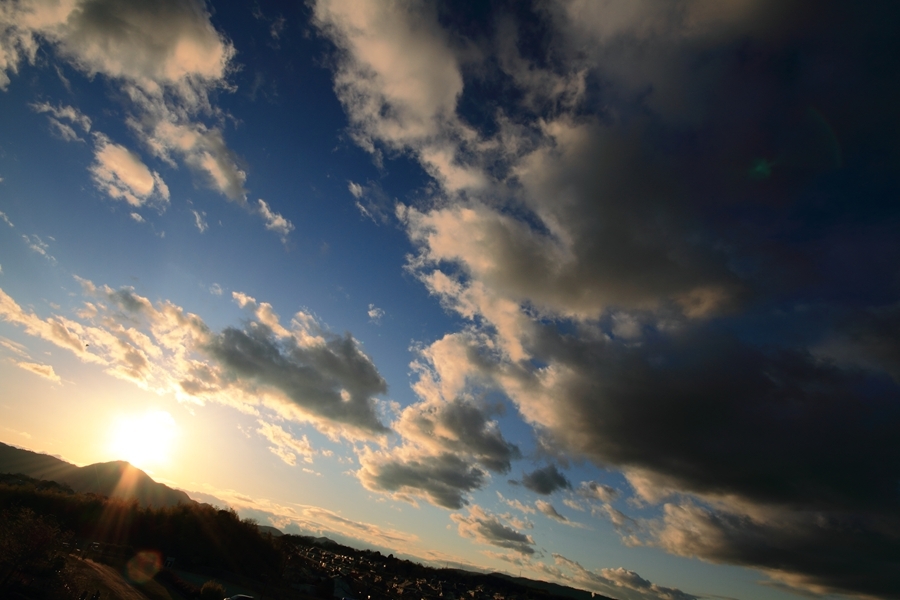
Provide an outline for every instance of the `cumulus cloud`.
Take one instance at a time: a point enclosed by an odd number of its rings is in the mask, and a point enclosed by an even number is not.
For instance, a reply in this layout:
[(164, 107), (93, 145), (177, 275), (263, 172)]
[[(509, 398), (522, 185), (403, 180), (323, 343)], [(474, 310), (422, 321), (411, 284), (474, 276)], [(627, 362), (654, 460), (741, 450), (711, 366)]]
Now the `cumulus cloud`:
[(504, 438), (496, 422), (489, 419), (488, 409), (464, 398), (455, 398), (449, 401), (441, 400), (419, 402), (404, 408), (393, 428), (402, 436), (403, 444), (388, 451), (366, 453), (360, 456), (361, 468), (357, 475), (368, 489), (398, 493), (406, 500), (419, 495), (439, 506), (456, 510), (469, 503), (464, 495), (486, 484), (488, 471), (506, 474), (510, 469), (512, 460), (521, 456), (518, 447)]
[(159, 174), (151, 170), (141, 161), (140, 157), (123, 146), (114, 143), (101, 134), (96, 135), (95, 162), (90, 168), (93, 179), (99, 188), (112, 198), (123, 200), (131, 206), (137, 208), (147, 205), (156, 206), (162, 211), (169, 202), (169, 190)]
[[(344, 436), (355, 439), (377, 437), (390, 431), (380, 420), (375, 397), (386, 392), (386, 383), (351, 335), (338, 336), (321, 327), (310, 314), (298, 312), (287, 329), (279, 324), (271, 306), (241, 294), (247, 308), (253, 308), (253, 316), (242, 328), (228, 327), (215, 333), (199, 317), (165, 300), (154, 303), (127, 287), (115, 289), (80, 279), (86, 301), (74, 320), (63, 316), (42, 317), (23, 308), (0, 289), (0, 318), (23, 328), (25, 332), (71, 351), (83, 361), (101, 365), (110, 374), (159, 393), (172, 393), (181, 400), (195, 402), (223, 402), (252, 415), (271, 410), (282, 419), (312, 424), (322, 432), (335, 437)], [(303, 441), (293, 440), (270, 427), (260, 427), (276, 449), (305, 456)]]
[[(54, 57), (65, 61), (89, 77), (101, 75), (118, 87), (134, 109), (126, 124), (155, 156), (174, 166), (179, 158), (210, 187), (233, 201), (246, 206), (245, 172), (239, 159), (226, 143), (223, 132), (224, 113), (211, 102), (210, 93), (218, 89), (231, 89), (227, 80), (235, 52), (232, 43), (212, 25), (207, 7), (198, 0), (165, 0), (152, 5), (132, 0), (75, 0), (58, 4), (25, 0), (4, 7), (0, 17), (0, 89), (7, 89), (10, 74), (17, 72), (22, 62), (34, 63), (38, 49), (44, 45), (55, 50)], [(88, 131), (90, 121), (72, 107), (35, 104), (35, 110), (49, 113), (54, 129), (66, 139), (79, 139), (72, 123)]]
[(294, 406), (322, 421), (341, 425), (361, 435), (383, 434), (388, 431), (376, 414), (374, 396), (386, 393), (387, 385), (369, 359), (350, 335), (338, 336), (314, 329), (318, 326), (304, 313), (298, 313), (294, 321), (298, 334), (280, 338), (266, 323), (253, 322), (243, 329), (229, 327), (209, 340), (204, 350), (222, 366), (221, 375), (226, 382), (237, 384), (248, 390), (271, 388), (279, 391)]
[(458, 58), (449, 36), (440, 25), (434, 7), (399, 3), (375, 4), (360, 8), (357, 3), (345, 0), (323, 0), (315, 4), (314, 16), (318, 25), (338, 47), (338, 66), (335, 78), (335, 89), (349, 116), (355, 140), (380, 159), (380, 145), (395, 150), (413, 150), (428, 171), (450, 188), (461, 190), (482, 185), (483, 178), (478, 168), (468, 163), (454, 145), (462, 138), (476, 143), (477, 134), (458, 119), (455, 113), (456, 102), (463, 89), (463, 79)]
[(891, 512), (861, 514), (835, 510), (829, 511), (806, 509), (787, 510), (776, 507), (748, 509), (740, 504), (724, 502), (717, 507), (702, 506), (690, 501), (664, 504), (664, 515), (656, 522), (649, 542), (676, 554), (724, 562), (757, 565), (776, 581), (796, 591), (812, 591), (819, 594), (845, 594), (849, 590), (872, 597), (892, 597), (900, 583), (900, 575), (885, 562), (884, 549), (894, 545), (900, 530), (900, 520)]
[(60, 377), (56, 374), (52, 366), (44, 364), (24, 361), (17, 361), (16, 365), (23, 369), (31, 372), (55, 383), (60, 383), (61, 381)]
[(512, 550), (522, 555), (530, 556), (535, 554), (534, 541), (530, 536), (522, 533), (504, 523), (499, 517), (486, 511), (477, 505), (473, 505), (468, 508), (466, 516), (456, 512), (450, 517), (457, 524), (460, 535), (473, 539), (480, 543)]
[(556, 466), (552, 464), (529, 473), (525, 473), (522, 478), (522, 485), (531, 490), (539, 494), (548, 495), (559, 489), (569, 489), (571, 484)]
[(356, 474), (365, 488), (375, 491), (392, 493), (399, 499), (414, 502), (414, 497), (423, 497), (434, 505), (453, 510), (458, 510), (469, 504), (466, 494), (483, 486), (486, 481), (487, 473), (469, 461), (447, 452), (436, 455), (397, 451), (391, 453), (365, 450), (358, 456), (361, 467)]

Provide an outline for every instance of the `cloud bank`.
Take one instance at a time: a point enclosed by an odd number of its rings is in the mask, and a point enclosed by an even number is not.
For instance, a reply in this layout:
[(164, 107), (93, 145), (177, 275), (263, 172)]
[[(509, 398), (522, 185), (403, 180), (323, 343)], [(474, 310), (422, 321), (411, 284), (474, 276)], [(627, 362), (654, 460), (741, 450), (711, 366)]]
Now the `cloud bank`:
[[(434, 415), (486, 390), (504, 393), (551, 451), (625, 473), (632, 501), (662, 512), (634, 538), (635, 521), (612, 506), (616, 491), (590, 483), (578, 493), (630, 531), (627, 543), (654, 544), (676, 554), (755, 567), (799, 591), (892, 597), (898, 587), (896, 487), (900, 462), (892, 434), (900, 426), (895, 295), (881, 285), (895, 276), (896, 238), (879, 220), (896, 223), (897, 210), (880, 208), (898, 190), (894, 142), (900, 123), (891, 109), (900, 92), (881, 67), (885, 50), (898, 51), (884, 5), (798, 2), (716, 3), (694, 0), (673, 3), (563, 0), (513, 12), (498, 4), (476, 22), (454, 19), (441, 10), (398, 3), (356, 10), (341, 0), (319, 0), (314, 9), (320, 31), (335, 44), (335, 89), (350, 119), (352, 136), (378, 163), (393, 152), (413, 157), (433, 179), (428, 200), (394, 211), (416, 249), (406, 266), (446, 308), (466, 321), (465, 327), (421, 349), (414, 389)], [(448, 441), (422, 442), (411, 413), (397, 430), (405, 437), (396, 456), (373, 454), (359, 474), (369, 489), (404, 490), (451, 509), (465, 506), (463, 495), (485, 485), (483, 455), (471, 450), (437, 461)], [(658, 597), (680, 597), (627, 572), (591, 573), (562, 561), (581, 581)], [(522, 480), (542, 495), (570, 486), (561, 472), (541, 469)], [(460, 520), (462, 535), (488, 541), (490, 517), (474, 513)], [(380, 465), (390, 465), (396, 477), (378, 478)], [(437, 494), (433, 477), (453, 486)], [(351, 183), (349, 192), (361, 199), (363, 186)], [(866, 23), (866, 35), (844, 24)]]

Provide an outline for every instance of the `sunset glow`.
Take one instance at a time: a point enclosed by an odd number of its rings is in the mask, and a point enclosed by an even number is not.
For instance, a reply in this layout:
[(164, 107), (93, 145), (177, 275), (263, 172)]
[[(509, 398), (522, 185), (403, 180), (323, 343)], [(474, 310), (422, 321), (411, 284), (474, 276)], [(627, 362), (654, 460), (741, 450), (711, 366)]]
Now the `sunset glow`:
[[(125, 460), (193, 499), (245, 520), (435, 565), (494, 571), (559, 583), (618, 600), (897, 598), (900, 576), (900, 3), (883, 0), (321, 0), (230, 2), (222, 0), (0, 0), (0, 441), (85, 466)], [(132, 488), (147, 482), (142, 473), (127, 468)]]
[(109, 451), (110, 455), (126, 461), (139, 468), (150, 471), (155, 467), (165, 466), (169, 462), (177, 432), (177, 426), (173, 417), (166, 411), (153, 411), (138, 415), (117, 417), (112, 425), (110, 433)]

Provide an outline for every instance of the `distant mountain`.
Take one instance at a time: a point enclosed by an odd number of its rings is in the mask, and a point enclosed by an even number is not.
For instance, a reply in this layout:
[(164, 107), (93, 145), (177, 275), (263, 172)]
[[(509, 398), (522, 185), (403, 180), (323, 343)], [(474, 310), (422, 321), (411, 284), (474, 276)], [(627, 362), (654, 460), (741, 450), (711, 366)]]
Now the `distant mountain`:
[(187, 494), (155, 481), (143, 471), (124, 461), (100, 463), (79, 467), (55, 457), (26, 450), (0, 443), (0, 473), (20, 473), (36, 479), (48, 480), (69, 486), (76, 492), (100, 494), (111, 498), (136, 499), (141, 505), (161, 507), (174, 506), (180, 503), (194, 503)]
[(555, 596), (571, 598), (578, 600), (613, 600), (609, 597), (559, 584), (508, 575), (503, 573), (491, 573), (489, 577), (505, 579), (514, 582), (527, 588), (538, 589), (546, 591)]
[(283, 535), (283, 532), (276, 528), (271, 526), (262, 525), (258, 525), (257, 527), (260, 533), (265, 534), (269, 534), (275, 537), (279, 537)]

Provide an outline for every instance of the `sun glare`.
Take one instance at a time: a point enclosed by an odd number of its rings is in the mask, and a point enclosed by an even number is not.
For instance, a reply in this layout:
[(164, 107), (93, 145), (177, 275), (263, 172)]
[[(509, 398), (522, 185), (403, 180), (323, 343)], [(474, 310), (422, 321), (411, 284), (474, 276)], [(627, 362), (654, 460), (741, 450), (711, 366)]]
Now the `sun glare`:
[(170, 449), (177, 433), (177, 425), (173, 417), (166, 411), (152, 411), (144, 414), (119, 417), (112, 423), (109, 449), (115, 460), (124, 460), (139, 468), (146, 469), (168, 463)]

